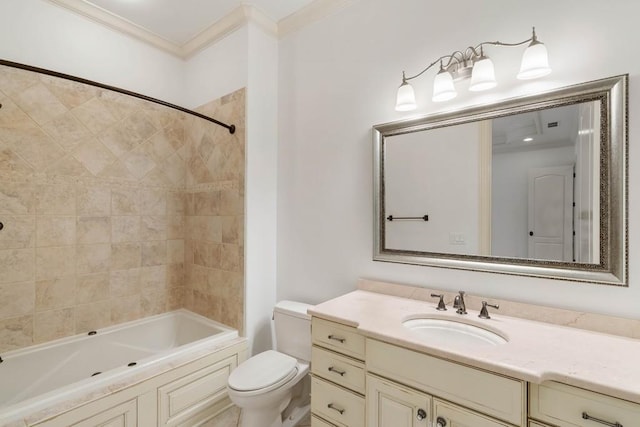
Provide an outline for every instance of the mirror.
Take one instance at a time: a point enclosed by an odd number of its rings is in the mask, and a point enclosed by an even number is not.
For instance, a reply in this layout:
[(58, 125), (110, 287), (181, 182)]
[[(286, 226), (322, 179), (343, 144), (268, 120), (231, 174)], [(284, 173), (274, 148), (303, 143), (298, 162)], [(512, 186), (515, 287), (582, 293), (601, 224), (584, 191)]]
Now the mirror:
[(622, 285), (627, 285), (627, 215), (626, 211), (627, 145), (627, 76), (620, 76), (484, 106), (374, 126), (374, 260)]

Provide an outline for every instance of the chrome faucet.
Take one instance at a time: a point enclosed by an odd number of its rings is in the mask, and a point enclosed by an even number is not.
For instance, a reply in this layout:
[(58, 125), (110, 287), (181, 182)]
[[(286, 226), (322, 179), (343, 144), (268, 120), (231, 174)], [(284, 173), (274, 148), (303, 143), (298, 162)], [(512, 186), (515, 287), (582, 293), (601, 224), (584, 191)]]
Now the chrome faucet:
[(453, 307), (457, 308), (456, 313), (462, 315), (467, 314), (464, 298), (465, 291), (459, 291), (459, 295), (455, 295)]

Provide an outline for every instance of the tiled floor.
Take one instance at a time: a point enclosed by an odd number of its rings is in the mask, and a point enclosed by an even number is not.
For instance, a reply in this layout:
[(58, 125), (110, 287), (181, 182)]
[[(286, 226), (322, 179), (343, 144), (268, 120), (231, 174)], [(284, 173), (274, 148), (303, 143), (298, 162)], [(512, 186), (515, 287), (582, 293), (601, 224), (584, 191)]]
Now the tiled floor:
[[(200, 427), (238, 427), (240, 419), (240, 412), (237, 407), (233, 407), (219, 415), (205, 424)], [(307, 418), (300, 423), (297, 427), (310, 427), (310, 418)]]

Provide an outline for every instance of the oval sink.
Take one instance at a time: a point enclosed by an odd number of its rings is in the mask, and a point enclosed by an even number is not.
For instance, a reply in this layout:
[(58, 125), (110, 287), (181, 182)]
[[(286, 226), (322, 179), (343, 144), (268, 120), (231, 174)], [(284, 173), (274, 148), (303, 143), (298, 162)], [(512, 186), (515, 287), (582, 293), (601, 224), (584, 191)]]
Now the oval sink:
[(483, 328), (476, 326), (451, 320), (430, 318), (420, 318), (403, 321), (403, 326), (415, 332), (431, 344), (437, 344), (490, 345), (497, 345), (507, 343), (508, 340), (498, 334)]

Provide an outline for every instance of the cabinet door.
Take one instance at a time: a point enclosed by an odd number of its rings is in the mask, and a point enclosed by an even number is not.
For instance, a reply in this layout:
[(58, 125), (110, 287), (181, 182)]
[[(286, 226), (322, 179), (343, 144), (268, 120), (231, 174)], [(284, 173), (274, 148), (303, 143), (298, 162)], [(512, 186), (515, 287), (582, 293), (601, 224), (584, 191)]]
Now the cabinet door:
[(367, 410), (367, 427), (425, 427), (430, 425), (431, 407), (432, 398), (428, 395), (384, 379), (367, 374), (366, 406)]
[(498, 421), (453, 404), (435, 399), (433, 399), (434, 404), (433, 423), (433, 427), (510, 427), (510, 425)]

